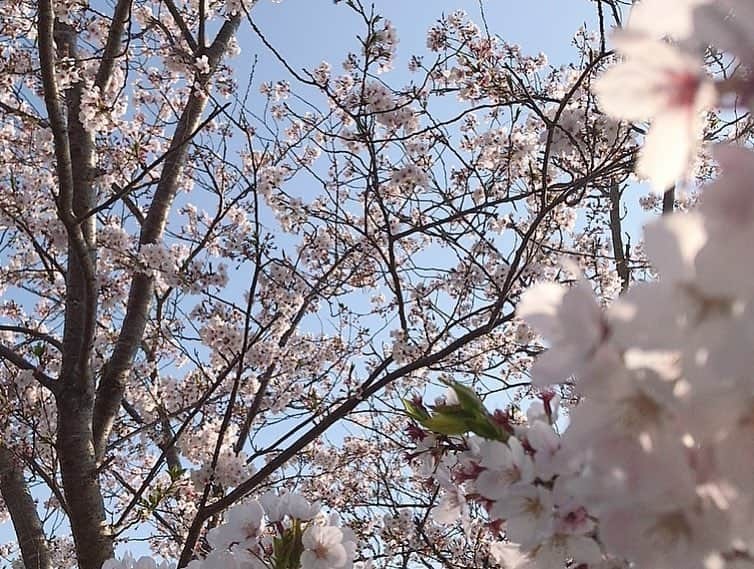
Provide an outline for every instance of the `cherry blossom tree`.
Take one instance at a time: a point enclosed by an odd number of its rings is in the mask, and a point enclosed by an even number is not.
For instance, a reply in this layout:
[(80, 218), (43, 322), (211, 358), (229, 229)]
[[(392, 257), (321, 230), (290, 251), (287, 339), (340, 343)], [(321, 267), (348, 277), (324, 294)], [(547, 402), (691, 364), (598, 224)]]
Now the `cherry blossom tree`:
[[(749, 151), (723, 145), (710, 155), (711, 141), (749, 141), (749, 8), (743, 0), (670, 1), (678, 14), (662, 28), (666, 4), (646, 0), (629, 15), (619, 1), (596, 1), (594, 22), (574, 32), (574, 62), (559, 67), (494, 35), (483, 14), (443, 14), (426, 34), (426, 53), (411, 54), (409, 84), (393, 80), (400, 31), (373, 7), (356, 0), (335, 3), (352, 16), (352, 53), (298, 70), (253, 18), (255, 2), (8, 0), (0, 14), (0, 166), (1, 284), (0, 323), (0, 514), (10, 520), (16, 539), (0, 551), (7, 564), (28, 569), (215, 568), (334, 569), (360, 567), (599, 566), (628, 562), (643, 566), (739, 567), (749, 563), (751, 499), (744, 490), (751, 444), (747, 366), (749, 201)], [(273, 80), (238, 75), (233, 63), (251, 34), (284, 72)], [(638, 192), (634, 168), (655, 190), (641, 199), (643, 211), (627, 213), (627, 193)], [(627, 225), (627, 218), (677, 211), (649, 225), (643, 242)], [(698, 202), (694, 184), (717, 176), (717, 162), (725, 169), (712, 196)]]

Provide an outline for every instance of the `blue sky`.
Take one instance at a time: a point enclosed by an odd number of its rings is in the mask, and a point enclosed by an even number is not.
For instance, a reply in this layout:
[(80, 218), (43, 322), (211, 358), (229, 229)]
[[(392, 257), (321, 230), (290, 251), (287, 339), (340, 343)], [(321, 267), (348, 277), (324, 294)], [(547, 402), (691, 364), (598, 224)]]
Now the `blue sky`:
[[(354, 48), (353, 34), (361, 30), (352, 11), (342, 4), (336, 5), (330, 0), (284, 0), (280, 3), (274, 3), (270, 0), (260, 0), (252, 14), (257, 24), (266, 34), (269, 40), (297, 67), (316, 65), (320, 60), (327, 59), (334, 65), (339, 62), (346, 50)], [(570, 39), (577, 28), (585, 22), (594, 23), (594, 3), (584, 0), (484, 0), (484, 9), (491, 34), (500, 36), (506, 41), (519, 44), (528, 53), (545, 52), (554, 64), (565, 63), (572, 54)], [(425, 31), (443, 14), (462, 9), (481, 25), (479, 0), (375, 0), (376, 11), (392, 21), (397, 29), (400, 40), (398, 61), (395, 73), (405, 73), (408, 56), (425, 52)], [(260, 72), (264, 73), (266, 54), (260, 53)], [(242, 45), (247, 44), (242, 33)]]

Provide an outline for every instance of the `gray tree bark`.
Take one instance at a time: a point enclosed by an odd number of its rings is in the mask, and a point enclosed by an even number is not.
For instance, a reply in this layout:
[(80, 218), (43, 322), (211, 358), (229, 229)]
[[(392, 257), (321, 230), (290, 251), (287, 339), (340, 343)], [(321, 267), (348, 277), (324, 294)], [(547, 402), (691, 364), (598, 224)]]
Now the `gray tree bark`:
[(9, 512), (21, 552), (24, 565), (26, 569), (52, 569), (48, 546), (41, 521), (38, 515), (35, 502), (30, 493), (23, 472), (22, 464), (9, 448), (0, 443), (0, 492)]

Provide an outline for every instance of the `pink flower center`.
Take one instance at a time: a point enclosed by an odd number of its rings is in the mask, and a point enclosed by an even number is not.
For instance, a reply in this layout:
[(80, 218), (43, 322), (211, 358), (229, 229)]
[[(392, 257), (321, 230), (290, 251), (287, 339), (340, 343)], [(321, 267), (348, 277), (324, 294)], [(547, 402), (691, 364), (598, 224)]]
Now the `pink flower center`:
[(679, 107), (692, 107), (696, 98), (697, 93), (701, 81), (699, 77), (692, 73), (671, 71), (667, 73), (669, 98), (668, 102), (670, 106)]
[(588, 521), (588, 516), (586, 511), (584, 507), (580, 507), (576, 509), (571, 511), (564, 517), (564, 521), (567, 526), (574, 529), (584, 524)]
[(329, 551), (327, 545), (320, 543), (318, 543), (313, 550), (317, 558), (322, 559), (327, 559)]

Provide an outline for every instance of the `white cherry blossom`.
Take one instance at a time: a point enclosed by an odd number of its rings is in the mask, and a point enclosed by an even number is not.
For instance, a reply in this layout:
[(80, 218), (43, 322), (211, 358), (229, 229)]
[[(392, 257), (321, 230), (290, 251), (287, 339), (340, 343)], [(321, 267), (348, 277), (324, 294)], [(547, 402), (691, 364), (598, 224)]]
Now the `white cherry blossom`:
[(496, 441), (487, 441), (482, 444), (480, 450), (481, 459), (480, 464), (484, 469), (476, 479), (476, 488), (481, 495), (489, 499), (496, 500), (507, 494), (509, 486), (519, 483), (530, 483), (534, 478), (534, 467), (531, 459), (525, 452), (520, 442), (515, 438), (510, 438), (507, 444)]
[(302, 540), (304, 550), (301, 556), (302, 569), (337, 569), (346, 566), (349, 558), (347, 546), (344, 542), (344, 535), (340, 528), (329, 526), (324, 526), (312, 525), (304, 532)]
[(525, 292), (517, 309), (517, 315), (525, 320), (551, 343), (551, 347), (535, 361), (531, 373), (535, 385), (546, 386), (564, 381), (573, 374), (578, 374), (587, 366), (589, 361), (599, 362), (606, 332), (601, 311), (588, 285), (581, 281), (570, 289), (551, 283), (540, 283)]
[(714, 85), (706, 76), (698, 57), (666, 42), (641, 34), (625, 31), (612, 36), (616, 47), (625, 60), (607, 71), (594, 86), (601, 108), (613, 117), (631, 121), (652, 121), (636, 167), (637, 174), (649, 180), (654, 191), (662, 193), (683, 177), (695, 159), (704, 122), (704, 114), (712, 108), (717, 98)]
[(225, 523), (209, 532), (208, 540), (215, 549), (226, 549), (237, 543), (242, 548), (252, 548), (256, 546), (264, 528), (264, 511), (260, 503), (256, 501), (237, 505), (230, 509), (226, 517)]

